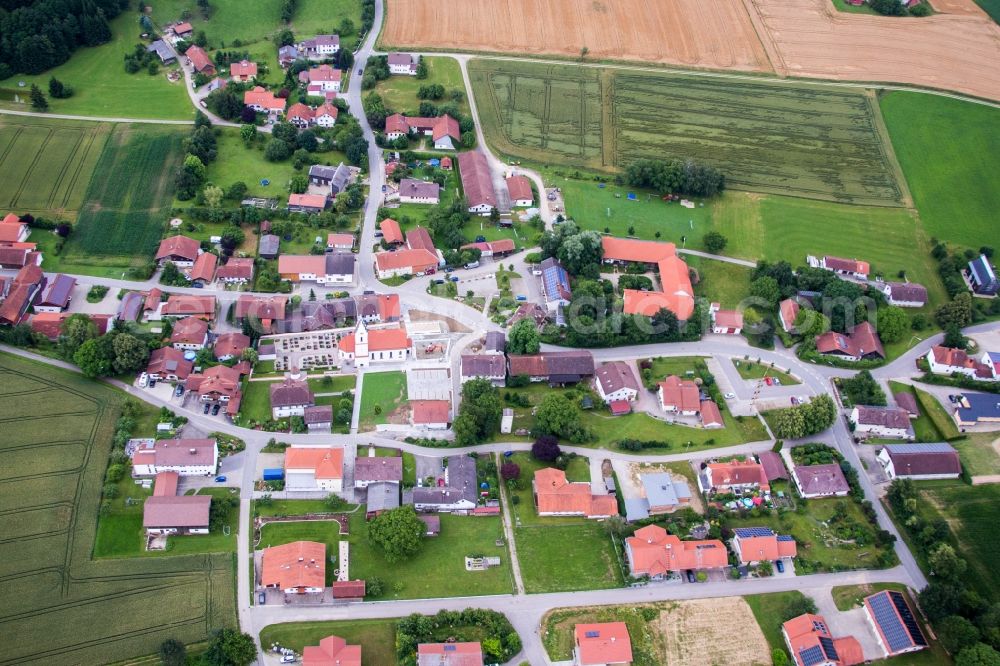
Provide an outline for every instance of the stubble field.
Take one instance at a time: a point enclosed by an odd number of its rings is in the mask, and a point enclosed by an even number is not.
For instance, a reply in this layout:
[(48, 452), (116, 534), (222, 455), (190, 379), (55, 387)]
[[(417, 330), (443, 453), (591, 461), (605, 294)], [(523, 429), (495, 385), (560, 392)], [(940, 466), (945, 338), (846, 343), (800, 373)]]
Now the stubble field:
[(636, 158), (688, 157), (721, 167), (729, 185), (741, 189), (867, 205), (900, 206), (910, 199), (883, 133), (874, 97), (864, 92), (829, 87), (732, 80), (610, 69), (583, 68), (567, 65), (473, 60), (467, 65), (486, 140), (503, 154), (538, 162), (556, 162), (585, 169), (617, 171)]
[[(96, 561), (91, 558), (104, 473), (122, 394), (73, 374), (4, 355), (0, 356), (0, 395), (9, 407), (0, 418), (0, 469), (11, 472), (0, 475), (0, 585), (6, 596), (0, 615), (0, 634), (9, 637), (0, 664), (76, 664), (113, 662), (152, 653), (168, 637), (191, 643), (204, 640), (212, 629), (235, 624), (232, 555), (212, 555)], [(67, 456), (52, 455), (64, 450)]]

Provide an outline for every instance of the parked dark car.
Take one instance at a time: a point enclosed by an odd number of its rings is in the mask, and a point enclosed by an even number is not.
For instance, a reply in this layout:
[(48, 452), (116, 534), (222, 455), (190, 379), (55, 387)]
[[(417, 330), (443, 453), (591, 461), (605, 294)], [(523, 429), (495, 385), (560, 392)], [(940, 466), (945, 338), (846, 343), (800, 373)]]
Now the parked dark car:
[(262, 605), (266, 603), (266, 593), (262, 591), (261, 591), (258, 596), (258, 602), (261, 606)]
[(220, 483), (224, 483), (227, 481), (227, 477), (223, 475), (222, 475), (215, 477), (215, 482)]
[(480, 235), (476, 237), (475, 242), (479, 243), (481, 242), (485, 242), (486, 240), (485, 236), (481, 235)]
[(178, 397), (182, 395), (183, 395), (184, 389), (183, 385), (177, 385), (174, 392), (174, 395)]
[(204, 406), (203, 410), (203, 414), (208, 414), (211, 407), (210, 405), (206, 403)]
[(782, 560), (779, 560), (775, 561), (775, 566), (776, 570), (780, 573), (784, 573), (784, 568), (785, 570), (784, 564)]
[(687, 582), (692, 583), (696, 582), (696, 578), (694, 573), (693, 570), (688, 569), (685, 573), (686, 573)]
[(212, 415), (216, 415), (219, 413), (221, 405), (217, 403), (212, 407)]

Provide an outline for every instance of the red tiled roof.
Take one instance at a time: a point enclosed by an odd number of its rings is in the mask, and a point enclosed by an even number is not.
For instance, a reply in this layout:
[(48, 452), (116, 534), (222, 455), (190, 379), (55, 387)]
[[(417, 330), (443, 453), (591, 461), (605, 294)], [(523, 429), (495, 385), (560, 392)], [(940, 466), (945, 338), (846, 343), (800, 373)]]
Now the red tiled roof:
[(405, 118), (402, 114), (396, 113), (387, 117), (385, 123), (385, 134), (396, 133), (408, 134), (410, 127)]
[(174, 30), (175, 34), (182, 35), (193, 31), (193, 26), (188, 22), (183, 22), (175, 25)]
[(630, 402), (626, 400), (615, 400), (608, 403), (610, 411), (613, 415), (618, 416), (630, 413), (633, 410)]
[(457, 120), (449, 115), (446, 114), (437, 119), (432, 130), (432, 140), (435, 142), (446, 136), (450, 137), (456, 140), (460, 140), (461, 136), (460, 126)]
[(757, 561), (772, 560), (788, 557), (795, 557), (797, 553), (797, 543), (793, 540), (780, 540), (777, 534), (772, 534), (765, 536), (757, 536), (739, 537), (739, 550), (741, 561), (745, 563)]
[(768, 481), (783, 479), (788, 479), (788, 474), (781, 457), (778, 453), (771, 451), (765, 451), (758, 454), (758, 459), (764, 470), (765, 475)]
[(315, 114), (312, 108), (302, 103), (295, 103), (286, 111), (286, 116), (289, 120), (294, 119), (300, 119), (306, 121), (312, 120)]
[(849, 271), (867, 275), (870, 271), (870, 266), (868, 262), (860, 261), (853, 259), (847, 259), (830, 256), (826, 256), (824, 259), (825, 266), (829, 269), (837, 271)]
[[(362, 647), (358, 645), (348, 645), (345, 640), (336, 636), (328, 636), (320, 641), (319, 646), (307, 646), (302, 649), (302, 666), (361, 666)], [(335, 591), (338, 582), (333, 582)]]
[(386, 243), (402, 243), (405, 241), (398, 222), (390, 218), (387, 218), (382, 220), (379, 227), (382, 232)]
[(819, 353), (839, 353), (855, 357), (864, 356), (873, 353), (885, 359), (885, 353), (881, 342), (873, 326), (866, 321), (854, 327), (850, 334), (845, 335), (834, 331), (829, 331), (816, 338), (816, 348)]
[(221, 280), (224, 279), (244, 279), (248, 280), (252, 278), (254, 269), (254, 260), (251, 258), (238, 258), (234, 257), (229, 259), (226, 264), (216, 269), (216, 277)]
[(853, 637), (848, 637), (833, 639), (824, 616), (805, 614), (785, 622), (782, 626), (783, 631), (791, 648), (792, 654), (797, 666), (802, 666), (805, 662), (802, 656), (803, 651), (818, 647), (823, 652), (820, 637), (832, 639), (838, 658), (830, 663), (836, 666), (853, 666), (864, 661), (863, 652), (859, 642)]
[(792, 299), (784, 299), (779, 305), (782, 322), (784, 327), (790, 328), (794, 325), (800, 309), (799, 303)]
[(194, 69), (199, 72), (210, 70), (214, 71), (215, 67), (208, 55), (202, 48), (196, 45), (192, 45), (186, 50), (185, 55), (191, 62)]
[(423, 249), (432, 252), (436, 249), (428, 231), (425, 227), (418, 226), (406, 233), (406, 240), (407, 246), (411, 249)]
[(595, 376), (605, 394), (610, 394), (625, 388), (639, 391), (639, 385), (631, 366), (624, 361), (612, 361), (599, 365), (595, 371)]
[(631, 663), (633, 657), (630, 638), (626, 622), (609, 622), (604, 623), (577, 624), (574, 628), (574, 639), (578, 648), (577, 652), (580, 666), (612, 664), (624, 664)]
[(230, 75), (236, 77), (256, 76), (258, 72), (257, 64), (246, 60), (244, 60), (239, 62), (230, 64)]
[(655, 264), (676, 254), (676, 249), (674, 243), (638, 240), (604, 236), (602, 240), (603, 258), (607, 260)]
[(164, 347), (152, 351), (147, 366), (147, 373), (163, 376), (174, 375), (182, 380), (186, 379), (193, 369), (193, 362), (184, 359), (184, 351), (171, 347)]
[(700, 411), (701, 404), (698, 386), (692, 380), (683, 380), (674, 375), (667, 377), (664, 381), (659, 383), (659, 389), (661, 404), (667, 407), (673, 407), (682, 412), (693, 411)]
[(200, 242), (194, 239), (180, 235), (176, 235), (165, 239), (161, 241), (156, 257), (157, 260), (173, 257), (179, 257), (189, 261), (194, 261), (198, 258), (200, 249)]
[(190, 281), (199, 280), (207, 282), (211, 282), (214, 277), (218, 258), (215, 254), (206, 252), (198, 256), (191, 270), (189, 277)]
[(314, 398), (311, 390), (305, 380), (293, 379), (287, 376), (283, 381), (272, 383), (269, 387), (270, 398), (272, 408), (314, 404)]
[(285, 470), (297, 469), (314, 470), (316, 479), (343, 479), (343, 448), (326, 447), (313, 448), (292, 446), (285, 450)]
[(170, 340), (172, 344), (203, 344), (206, 338), (209, 326), (207, 322), (200, 318), (196, 317), (186, 317), (179, 320), (174, 324), (171, 335)]
[(262, 556), (261, 585), (265, 587), (275, 587), (279, 589), (302, 588), (325, 588), (325, 572), (326, 546), (322, 543), (307, 541), (298, 541), (263, 549)]
[(308, 80), (311, 82), (340, 82), (343, 74), (341, 70), (334, 68), (327, 64), (322, 64), (308, 70)]
[(0, 242), (11, 243), (19, 242), (22, 234), (23, 229), (28, 225), (20, 224), (0, 224)]
[(560, 514), (580, 514), (588, 517), (618, 515), (617, 503), (613, 497), (606, 495), (592, 495), (590, 483), (571, 483), (567, 481), (565, 471), (553, 468), (544, 468), (536, 471), (534, 475), (535, 493), (539, 515), (555, 513)]
[(977, 377), (985, 379), (992, 379), (993, 374), (989, 366), (969, 356), (964, 350), (955, 348), (949, 348), (939, 345), (935, 345), (931, 351), (935, 363), (955, 368), (964, 369), (973, 369)]
[(331, 116), (335, 121), (339, 114), (339, 109), (331, 104), (324, 103), (315, 110), (314, 117), (319, 118), (323, 116)]
[[(366, 593), (366, 580), (354, 580), (352, 581), (333, 581), (331, 586), (333, 599), (359, 599), (364, 597)], [(340, 661), (337, 666), (341, 666)]]
[(349, 233), (329, 233), (327, 239), (327, 245), (337, 247), (342, 246), (352, 248), (355, 241), (354, 235)]
[[(61, 327), (64, 321), (74, 313), (64, 312), (42, 312), (32, 316), (29, 323), (33, 332), (39, 333), (51, 340), (56, 340), (61, 333)], [(88, 317), (97, 325), (98, 334), (103, 335), (107, 332), (112, 315), (102, 314), (92, 314)]]
[(322, 209), (325, 208), (327, 200), (326, 196), (319, 194), (289, 194), (288, 206), (297, 206)]
[(468, 206), (486, 205), (496, 206), (496, 197), (493, 187), (491, 174), (485, 156), (476, 150), (457, 154), (457, 159), (464, 193)]
[(277, 98), (271, 91), (267, 90), (261, 86), (256, 86), (252, 89), (244, 92), (244, 104), (248, 106), (259, 106), (267, 110), (278, 110), (283, 111), (286, 106), (287, 100), (282, 98)]
[(633, 575), (659, 576), (668, 572), (695, 569), (719, 568), (728, 565), (728, 551), (721, 540), (682, 541), (676, 536), (667, 533), (665, 529), (657, 525), (648, 525), (637, 530), (633, 536), (626, 539), (626, 544), (630, 553), (630, 568)]
[(242, 319), (250, 316), (262, 320), (284, 320), (288, 296), (262, 296), (242, 295), (237, 299), (234, 315), (235, 319)]
[(214, 318), (215, 312), (215, 296), (199, 296), (183, 294), (171, 294), (161, 310), (162, 314), (168, 316), (184, 315), (195, 316), (204, 316), (210, 319)]
[(511, 201), (522, 200), (529, 200), (533, 199), (533, 193), (531, 187), (530, 181), (526, 176), (521, 175), (511, 176), (506, 179), (506, 183)]
[[(411, 339), (407, 336), (405, 328), (395, 329), (377, 329), (368, 331), (368, 346), (369, 352), (376, 351), (389, 351), (409, 348), (412, 344)], [(339, 345), (342, 351), (350, 353), (355, 352), (355, 334), (351, 333), (341, 338)]]
[(447, 423), (449, 422), (450, 401), (446, 400), (413, 400), (409, 402), (412, 409), (412, 420), (415, 425)]
[(176, 496), (179, 482), (179, 474), (174, 471), (164, 471), (156, 474), (154, 481), (153, 493), (153, 497)]
[(375, 255), (377, 270), (382, 271), (408, 268), (413, 272), (420, 272), (438, 265), (437, 256), (428, 250), (420, 249), (404, 249), (393, 252), (380, 252)]
[(282, 255), (278, 257), (278, 273), (283, 276), (288, 275), (310, 274), (321, 275), (326, 275), (326, 255)]
[(445, 643), (419, 644), (417, 653), (418, 659), (417, 666), (427, 666), (431, 664), (438, 666), (483, 666), (482, 648), (479, 642), (466, 642), (462, 643)]
[(760, 464), (752, 461), (743, 461), (735, 460), (733, 461), (707, 464), (707, 468), (711, 471), (711, 477), (714, 488), (723, 488), (736, 485), (757, 484), (764, 490), (769, 490), (770, 486), (763, 468)]
[(250, 347), (251, 343), (250, 338), (242, 333), (234, 332), (221, 334), (216, 340), (214, 346), (214, 353), (217, 358), (227, 356), (240, 356), (244, 350)]
[(724, 421), (718, 406), (713, 400), (704, 400), (700, 402), (700, 408), (701, 420), (703, 425), (724, 425)]
[(714, 316), (714, 322), (717, 327), (742, 329), (744, 324), (743, 319), (743, 314), (735, 310), (717, 310)]
[(212, 497), (205, 495), (192, 495), (194, 496), (150, 497), (145, 500), (143, 508), (143, 526), (148, 529), (169, 528), (208, 528), (210, 508)]

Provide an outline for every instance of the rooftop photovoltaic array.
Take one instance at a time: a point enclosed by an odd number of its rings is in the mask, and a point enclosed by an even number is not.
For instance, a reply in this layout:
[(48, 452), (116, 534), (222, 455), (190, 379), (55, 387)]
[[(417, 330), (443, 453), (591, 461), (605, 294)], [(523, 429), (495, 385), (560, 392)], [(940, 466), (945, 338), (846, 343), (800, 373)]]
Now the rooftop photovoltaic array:
[(735, 531), (736, 535), (742, 538), (759, 537), (769, 537), (774, 535), (774, 531), (769, 528), (763, 527), (746, 527), (744, 528), (736, 528)]
[(867, 601), (875, 621), (886, 640), (890, 652), (895, 653), (913, 646), (926, 646), (926, 641), (900, 592), (886, 591), (869, 597)]

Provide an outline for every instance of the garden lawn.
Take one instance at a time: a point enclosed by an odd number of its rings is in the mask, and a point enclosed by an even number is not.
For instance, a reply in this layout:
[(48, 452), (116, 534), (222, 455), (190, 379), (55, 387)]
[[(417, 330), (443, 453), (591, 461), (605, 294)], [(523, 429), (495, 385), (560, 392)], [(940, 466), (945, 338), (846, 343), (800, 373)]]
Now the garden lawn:
[(436, 105), (441, 106), (453, 103), (449, 95), (452, 90), (460, 90), (463, 94), (463, 101), (458, 105), (462, 114), (468, 115), (469, 111), (464, 82), (458, 62), (451, 57), (439, 56), (424, 56), (423, 60), (428, 70), (428, 75), (425, 79), (404, 75), (394, 75), (378, 83), (375, 90), (383, 99), (385, 106), (395, 112), (410, 116), (419, 116), (420, 100), (417, 96), (418, 89), (423, 86), (439, 84), (445, 87), (445, 97), (439, 100), (427, 100)]
[(789, 591), (768, 594), (748, 595), (744, 597), (751, 609), (760, 627), (772, 650), (787, 650), (782, 633), (783, 612), (787, 605), (800, 599), (805, 596), (800, 591)]
[[(343, 375), (329, 376), (323, 377), (312, 377), (307, 379), (307, 383), (315, 394), (332, 393), (340, 394), (347, 391), (354, 391), (356, 384), (356, 375)], [(331, 380), (328, 383), (327, 379)]]
[[(834, 515), (836, 506), (843, 502), (847, 508), (847, 515), (852, 522), (864, 525), (866, 529), (874, 533), (874, 528), (866, 521), (859, 504), (848, 498), (812, 499), (804, 501), (805, 508), (786, 512), (783, 519), (775, 511), (760, 517), (739, 517), (728, 513), (723, 520), (725, 526), (729, 528), (762, 526), (771, 528), (779, 534), (790, 534), (797, 541), (799, 560), (807, 560), (815, 564), (817, 571), (839, 571), (863, 568), (875, 569), (880, 568), (877, 559), (881, 550), (872, 543), (862, 546), (851, 543), (836, 544), (834, 531), (823, 524)], [(803, 503), (801, 499), (797, 500), (801, 508)], [(807, 574), (798, 568), (797, 573)]]
[[(918, 403), (918, 408), (920, 408), (920, 414), (917, 418), (910, 421), (913, 427), (917, 442), (939, 442), (945, 439), (944, 435), (939, 431), (933, 419), (929, 416), (928, 410)], [(917, 389), (913, 385), (900, 382), (890, 381), (889, 384), (890, 390), (894, 395), (898, 393), (907, 393), (916, 397), (915, 392)], [(924, 394), (927, 395), (936, 402), (936, 399), (928, 394)]]
[[(123, 60), (125, 55), (132, 52), (135, 44), (139, 42), (137, 16), (131, 6), (111, 22), (112, 40), (101, 46), (78, 48), (66, 63), (37, 75), (31, 76), (20, 74), (0, 82), (0, 88), (17, 89), (17, 82), (24, 81), (28, 86), (18, 91), (25, 98), (31, 84), (37, 84), (48, 96), (48, 81), (53, 76), (74, 89), (74, 95), (67, 99), (49, 99), (49, 108), (51, 113), (115, 118), (170, 119), (194, 121), (195, 109), (186, 92), (183, 78), (176, 82), (169, 82), (166, 77), (167, 68), (161, 67), (158, 74), (151, 76), (144, 70), (134, 74), (126, 73)], [(27, 110), (27, 105), (2, 102), (3, 106)]]
[[(500, 594), (510, 594), (514, 590), (510, 558), (506, 545), (497, 547), (496, 540), (504, 538), (501, 517), (478, 517), (441, 514), (441, 534), (436, 537), (425, 537), (420, 550), (416, 555), (401, 562), (391, 564), (386, 561), (380, 550), (368, 541), (364, 510), (350, 515), (350, 535), (346, 537), (350, 544), (350, 573), (352, 579), (365, 579), (380, 578), (383, 582), (384, 592), (379, 600), (427, 598)], [(501, 566), (478, 572), (465, 571), (464, 557), (475, 555), (500, 556)]]
[[(399, 409), (408, 405), (406, 398), (406, 375), (401, 371), (388, 372), (365, 373), (363, 377), (362, 391), (359, 421), (359, 432), (374, 430), (376, 425), (388, 423), (390, 415)], [(376, 406), (381, 410), (376, 413)]]
[[(659, 618), (660, 612), (674, 602), (662, 602), (657, 604), (644, 604), (640, 606), (599, 606), (580, 608), (560, 608), (549, 611), (541, 621), (541, 633), (549, 659), (554, 662), (569, 662), (573, 659), (574, 645), (574, 629), (577, 624), (613, 622), (625, 622), (632, 647), (634, 664), (655, 663), (661, 651), (662, 637), (659, 636)], [(655, 619), (647, 621), (642, 614), (644, 610)]]
[(760, 379), (766, 376), (777, 378), (781, 383), (781, 385), (797, 385), (801, 383), (791, 375), (787, 373), (765, 364), (743, 359), (732, 359), (733, 363), (742, 378), (748, 380), (755, 380)]
[(327, 621), (273, 624), (266, 627), (259, 633), (262, 646), (268, 647), (274, 643), (294, 650), (301, 655), (304, 646), (317, 645), (324, 638), (331, 635), (336, 635), (346, 640), (348, 644), (362, 646), (362, 666), (385, 666), (397, 663), (395, 649), (396, 620), (392, 619)]
[(269, 388), (272, 382), (264, 381), (246, 381), (240, 408), (240, 420), (262, 422), (271, 420), (272, 416), (269, 394)]
[(1000, 206), (1000, 192), (990, 178), (983, 178), (983, 174), (996, 173), (1000, 168), (1000, 110), (983, 105), (939, 96), (905, 92), (890, 92), (881, 96), (880, 105), (892, 143), (907, 180), (927, 236), (975, 249), (996, 237), (996, 211)]
[(253, 515), (266, 516), (287, 516), (302, 515), (314, 513), (333, 513), (324, 500), (287, 500), (273, 499), (270, 505), (265, 505), (258, 501), (253, 503)]
[[(328, 557), (336, 557), (338, 552), (339, 534), (339, 522), (332, 521), (282, 522), (268, 523), (261, 529), (261, 540), (256, 549), (262, 549), (302, 540), (322, 543), (326, 545)], [(333, 565), (325, 567), (326, 585), (331, 585), (335, 578)]]
[(624, 581), (620, 556), (609, 535), (602, 524), (582, 518), (574, 518), (575, 522), (552, 525), (544, 524), (515, 527), (514, 532), (519, 562), (526, 592), (537, 593), (602, 589), (621, 587)]
[(918, 406), (921, 410), (931, 421), (944, 439), (951, 439), (959, 437), (960, 433), (955, 422), (947, 412), (938, 399), (932, 394), (914, 386), (914, 391), (918, 401)]
[(720, 303), (722, 309), (736, 309), (744, 299), (750, 296), (749, 288), (751, 268), (722, 261), (687, 255), (681, 255), (689, 267), (697, 271), (699, 280), (694, 286), (696, 298), (704, 298), (711, 302)]
[(906, 592), (908, 586), (896, 583), (873, 583), (868, 584), (841, 586), (833, 587), (831, 591), (834, 602), (838, 610), (845, 611), (861, 607), (864, 598), (879, 591), (890, 590)]
[(984, 475), (1000, 475), (1000, 455), (997, 451), (997, 447), (1000, 446), (1000, 433), (995, 432), (969, 433), (965, 439), (956, 439), (950, 442), (959, 453), (963, 465), (968, 473), (974, 477)]

